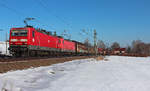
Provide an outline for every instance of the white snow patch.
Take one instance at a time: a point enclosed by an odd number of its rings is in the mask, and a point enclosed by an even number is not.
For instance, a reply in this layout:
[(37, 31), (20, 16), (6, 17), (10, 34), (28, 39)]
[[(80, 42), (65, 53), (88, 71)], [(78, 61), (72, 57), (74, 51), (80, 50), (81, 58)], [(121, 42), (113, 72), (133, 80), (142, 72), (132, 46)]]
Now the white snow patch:
[(9, 43), (7, 43), (7, 54), (6, 53), (6, 42), (4, 42), (0, 41), (0, 53), (3, 54), (10, 55), (9, 54), (9, 49), (8, 51), (9, 45)]
[(30, 69), (26, 70), (21, 70), (0, 74), (0, 90), (4, 87), (8, 89), (8, 91), (149, 91), (150, 87), (150, 70), (149, 72), (150, 66), (150, 57), (143, 58), (139, 57), (138, 58), (134, 57), (127, 57), (111, 56), (106, 58), (110, 61), (97, 61), (93, 59), (75, 60), (74, 61), (57, 64), (51, 66), (35, 68)]

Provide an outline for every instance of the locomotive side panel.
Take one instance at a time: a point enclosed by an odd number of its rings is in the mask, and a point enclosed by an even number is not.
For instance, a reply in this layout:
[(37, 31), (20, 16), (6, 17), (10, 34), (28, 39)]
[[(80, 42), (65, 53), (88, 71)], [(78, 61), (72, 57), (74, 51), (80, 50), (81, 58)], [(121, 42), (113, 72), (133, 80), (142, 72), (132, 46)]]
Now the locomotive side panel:
[(75, 43), (71, 41), (65, 40), (63, 40), (63, 51), (66, 52), (75, 52)]
[(57, 48), (58, 38), (53, 36), (42, 33), (37, 31), (33, 29), (31, 33), (32, 38), (31, 36), (30, 39), (31, 43), (30, 41), (30, 46), (31, 48), (29, 49), (37, 50), (41, 50), (45, 51), (43, 50), (48, 51), (56, 51), (60, 50)]

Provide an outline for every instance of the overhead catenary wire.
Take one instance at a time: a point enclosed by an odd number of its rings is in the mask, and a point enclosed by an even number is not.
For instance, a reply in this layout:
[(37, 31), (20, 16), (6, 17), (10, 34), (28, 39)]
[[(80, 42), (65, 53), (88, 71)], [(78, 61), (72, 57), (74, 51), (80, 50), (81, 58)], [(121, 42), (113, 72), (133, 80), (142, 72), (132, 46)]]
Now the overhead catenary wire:
[[(43, 10), (44, 8), (46, 12), (47, 10), (47, 14), (48, 13), (55, 17), (60, 21), (66, 25), (71, 29), (72, 29), (72, 28), (71, 24), (65, 21), (66, 20), (61, 17), (51, 12), (50, 11), (47, 7), (47, 6), (44, 2), (43, 0), (36, 0), (36, 1), (39, 5), (43, 7)], [(61, 33), (63, 34), (60, 35), (65, 36), (70, 39), (71, 39), (71, 34), (67, 33), (69, 34), (66, 33), (66, 34)]]
[(40, 0), (36, 0), (37, 3), (45, 9), (46, 12), (47, 10), (47, 14), (48, 13), (55, 17), (62, 22), (71, 28), (72, 28), (71, 24), (67, 22), (63, 19), (57, 15), (50, 12), (50, 11), (47, 7), (45, 3), (44, 5), (44, 2)]
[[(92, 42), (93, 37), (93, 33), (90, 33), (90, 30), (86, 31), (88, 30), (82, 29), (79, 33), (79, 35), (83, 36), (82, 35), (84, 36), (88, 36), (88, 40), (89, 38)], [(92, 35), (91, 36), (91, 34), (92, 34)]]
[[(59, 20), (68, 26), (70, 26), (71, 29), (72, 26), (63, 19), (55, 14), (51, 13), (50, 12), (49, 10), (43, 2), (44, 1), (37, 0), (35, 1), (39, 3), (38, 4), (42, 6), (47, 12), (54, 16)], [(10, 11), (11, 11), (19, 16), (24, 17), (26, 17), (25, 14), (13, 8), (7, 6), (6, 4), (2, 3), (2, 0), (0, 3), (0, 7), (1, 6), (8, 9)], [(36, 20), (38, 23), (39, 21), (38, 19), (38, 21)], [(48, 25), (43, 25), (46, 26)], [(5, 1), (6, 0), (4, 0), (4, 1)]]
[(45, 24), (38, 19), (35, 19), (34, 21), (42, 25), (43, 26), (51, 27), (49, 28), (53, 30), (58, 30), (52, 26)]
[(64, 30), (62, 34), (60, 35), (66, 37), (69, 39), (71, 39), (71, 34), (69, 34), (68, 35), (67, 30)]
[[(22, 12), (21, 12), (16, 9), (15, 9), (7, 5), (8, 5), (1, 1), (0, 4), (1, 7), (8, 9), (9, 11), (11, 11), (12, 13), (14, 13), (19, 16), (20, 18), (24, 18), (24, 19), (27, 18), (27, 15)], [(34, 22), (36, 22), (43, 26), (50, 27), (50, 29), (53, 29), (51, 30), (53, 32), (56, 31), (58, 29), (54, 28), (53, 26), (47, 25), (42, 22), (39, 19), (37, 19), (37, 17), (32, 17), (35, 18)], [(66, 21), (59, 17), (59, 16), (52, 14), (54, 16), (65, 24), (69, 26), (71, 25), (65, 22)], [(45, 5), (43, 3), (41, 3), (42, 7), (44, 7), (50, 13), (49, 10), (47, 9), (47, 7), (45, 7)], [(71, 38), (71, 35), (67, 37), (70, 37)], [(41, 1), (40, 2), (41, 2)], [(11, 25), (12, 26), (12, 25)], [(68, 34), (69, 35), (69, 34)]]
[[(19, 16), (20, 18), (23, 17), (21, 18), (26, 18), (26, 15), (23, 13), (13, 8), (6, 5), (7, 4), (2, 3), (2, 0), (0, 3), (0, 7), (1, 7), (5, 8)], [(54, 30), (55, 30), (57, 29), (51, 26), (49, 26), (45, 24), (36, 18), (34, 21), (41, 24), (41, 25), (49, 27)]]
[(15, 9), (9, 7), (5, 4), (1, 2), (0, 3), (0, 7), (3, 7), (9, 10), (10, 11), (11, 11), (19, 16), (22, 16), (20, 17), (24, 16), (24, 14), (20, 12)]

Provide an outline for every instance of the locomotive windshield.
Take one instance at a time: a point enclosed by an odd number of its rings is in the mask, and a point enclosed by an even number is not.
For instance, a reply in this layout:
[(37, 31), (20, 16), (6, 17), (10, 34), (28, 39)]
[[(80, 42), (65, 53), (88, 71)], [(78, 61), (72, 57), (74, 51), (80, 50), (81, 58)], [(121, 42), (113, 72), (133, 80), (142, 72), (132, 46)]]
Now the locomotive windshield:
[(11, 36), (27, 36), (27, 32), (29, 31), (26, 30), (12, 30), (11, 32)]

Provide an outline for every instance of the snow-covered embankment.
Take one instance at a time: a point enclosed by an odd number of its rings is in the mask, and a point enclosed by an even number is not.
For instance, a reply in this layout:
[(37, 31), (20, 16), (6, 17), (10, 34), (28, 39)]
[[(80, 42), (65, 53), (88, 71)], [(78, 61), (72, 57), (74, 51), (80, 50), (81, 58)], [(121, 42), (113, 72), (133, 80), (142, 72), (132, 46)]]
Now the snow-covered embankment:
[(63, 91), (149, 91), (150, 87), (150, 70), (149, 72), (150, 66), (150, 57), (145, 58), (125, 57), (111, 56), (106, 58), (110, 61), (97, 61), (93, 59), (89, 59), (67, 62), (59, 64), (57, 64), (47, 67), (42, 67), (25, 70), (10, 72), (4, 74), (0, 74), (0, 88), (4, 87), (8, 89), (13, 89), (10, 91)]

